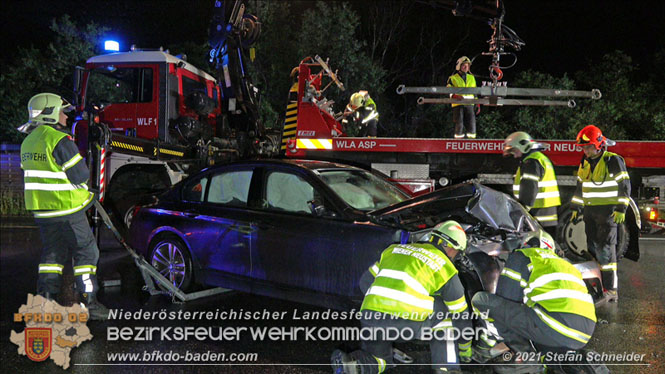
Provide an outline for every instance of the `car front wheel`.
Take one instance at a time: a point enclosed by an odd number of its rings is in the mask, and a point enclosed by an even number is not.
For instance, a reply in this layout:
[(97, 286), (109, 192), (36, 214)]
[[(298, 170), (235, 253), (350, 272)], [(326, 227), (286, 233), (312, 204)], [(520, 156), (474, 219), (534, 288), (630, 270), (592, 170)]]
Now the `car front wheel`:
[(583, 220), (583, 216), (580, 214), (574, 222), (571, 221), (571, 217), (572, 211), (569, 209), (565, 209), (563, 213), (559, 215), (559, 226), (557, 242), (562, 246), (565, 252), (571, 252), (576, 255), (583, 256), (587, 249), (585, 226)]
[[(588, 252), (585, 229), (585, 224), (583, 220), (583, 215), (579, 214), (577, 220), (571, 221), (572, 211), (566, 206), (563, 213), (559, 215), (559, 227), (561, 228), (558, 232), (557, 242), (562, 246), (564, 252), (571, 253), (578, 256), (584, 256)], [(617, 225), (617, 260), (622, 258), (628, 247), (629, 235), (628, 230), (625, 223)]]
[(191, 257), (185, 243), (177, 237), (169, 235), (155, 241), (155, 243), (152, 247), (150, 261), (152, 266), (172, 284), (181, 290), (186, 291), (191, 287), (193, 278), (193, 269)]

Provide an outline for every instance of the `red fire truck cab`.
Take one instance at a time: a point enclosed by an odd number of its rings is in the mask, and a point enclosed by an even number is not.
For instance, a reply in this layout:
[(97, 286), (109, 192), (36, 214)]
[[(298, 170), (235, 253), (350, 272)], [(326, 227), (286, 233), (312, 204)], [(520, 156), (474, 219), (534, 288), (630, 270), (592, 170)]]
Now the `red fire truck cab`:
[[(195, 93), (205, 95), (213, 106), (209, 113), (202, 118), (210, 133), (215, 136), (217, 118), (221, 113), (219, 102), (220, 92), (216, 81), (212, 76), (181, 59), (162, 50), (149, 51), (133, 50), (128, 52), (113, 53), (90, 58), (81, 74), (79, 110), (91, 105), (104, 107), (99, 113), (99, 120), (108, 125), (111, 131), (117, 134), (151, 140), (156, 140), (168, 144), (181, 144), (182, 141), (170, 124), (179, 117), (190, 117), (199, 120), (199, 115), (192, 109), (186, 105), (186, 98)], [(77, 135), (87, 134), (85, 123), (78, 123), (77, 128)]]

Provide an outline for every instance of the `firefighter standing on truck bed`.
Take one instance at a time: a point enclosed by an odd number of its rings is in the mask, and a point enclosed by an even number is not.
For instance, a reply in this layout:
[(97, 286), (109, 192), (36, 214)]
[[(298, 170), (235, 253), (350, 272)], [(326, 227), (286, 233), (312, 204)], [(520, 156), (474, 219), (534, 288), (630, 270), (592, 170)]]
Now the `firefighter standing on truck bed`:
[[(343, 114), (344, 116), (342, 122), (345, 126), (350, 122), (356, 125), (360, 130), (360, 136), (375, 137), (377, 136), (379, 113), (376, 108), (376, 104), (367, 91), (362, 90), (355, 93), (350, 97), (349, 104), (347, 105)], [(349, 117), (352, 119), (349, 121)]]
[[(476, 105), (476, 110), (475, 114), (473, 104), (452, 104), (453, 114), (453, 120), (455, 124), (454, 135), (457, 140), (465, 137), (465, 129), (467, 138), (472, 139), (476, 139), (476, 120), (475, 116), (480, 113), (480, 105)], [(474, 75), (470, 73), (471, 60), (465, 56), (461, 56), (456, 63), (456, 72), (447, 79), (447, 87), (471, 88), (476, 87), (476, 83)], [(476, 95), (470, 94), (451, 94), (451, 98), (460, 100), (467, 99), (474, 99)]]
[[(431, 329), (433, 336), (429, 342), (433, 370), (459, 373), (459, 359), (469, 363), (472, 355), (471, 341), (465, 339), (471, 326), (464, 290), (452, 261), (459, 251), (465, 251), (467, 240), (463, 229), (456, 221), (446, 221), (435, 226), (428, 241), (412, 244), (395, 244), (384, 250), (379, 261), (364, 274), (360, 281), (360, 286), (365, 295), (361, 308), (361, 326), (376, 332), (377, 340), (362, 340), (362, 349), (348, 354), (336, 349), (332, 354), (331, 363), (336, 374), (377, 374), (394, 367), (392, 341), (386, 340), (382, 332), (389, 328), (413, 332), (413, 339), (418, 339), (426, 329)], [(458, 342), (452, 339), (452, 335), (459, 336)], [(453, 334), (453, 329), (457, 329), (458, 334)], [(444, 335), (447, 339), (439, 340)]]
[(108, 309), (96, 300), (97, 287), (96, 273), (99, 251), (85, 213), (94, 201), (94, 194), (88, 190), (86, 183), (89, 178), (89, 171), (75, 144), (70, 136), (60, 130), (67, 130), (67, 112), (73, 109), (69, 103), (58, 95), (50, 93), (41, 93), (32, 97), (28, 104), (29, 122), (19, 127), (19, 131), (29, 134), (21, 144), (21, 166), (24, 171), (25, 205), (27, 210), (32, 211), (40, 231), (43, 249), (39, 265), (37, 290), (38, 294), (50, 300), (55, 300), (60, 290), (64, 265), (69, 259), (68, 250), (72, 250), (73, 268), (77, 289), (93, 320), (107, 319)]
[(576, 221), (579, 213), (583, 211), (588, 250), (596, 259), (600, 265), (604, 292), (604, 301), (618, 301), (617, 250), (617, 225), (625, 222), (625, 216), (629, 203), (631, 189), (630, 180), (624, 160), (620, 155), (606, 151), (607, 146), (615, 144), (604, 136), (599, 128), (593, 125), (588, 125), (577, 134), (577, 144), (582, 147), (584, 155), (578, 169), (576, 190), (571, 201), (573, 212), (571, 220)]
[(543, 146), (533, 140), (530, 135), (525, 132), (514, 132), (505, 139), (503, 153), (504, 157), (512, 156), (521, 161), (515, 176), (513, 187), (513, 194), (539, 222), (549, 234), (555, 237), (558, 220), (557, 210), (561, 204), (558, 186), (553, 166), (548, 157), (538, 150)]
[[(580, 273), (570, 262), (557, 256), (554, 252), (555, 241), (546, 232), (537, 231), (527, 235), (521, 249), (517, 249), (510, 253), (502, 270), (496, 288), (496, 294), (482, 291), (475, 294), (472, 300), (473, 309), (481, 315), (486, 316), (512, 352), (502, 356), (510, 359), (503, 365), (498, 365), (493, 368), (496, 373), (542, 373), (542, 367), (532, 346), (544, 357), (550, 352), (562, 354), (571, 350), (580, 350), (587, 344), (593, 333), (596, 323), (595, 306)], [(485, 354), (479, 355), (481, 351), (474, 347), (474, 356), (489, 358), (489, 347), (485, 347)]]

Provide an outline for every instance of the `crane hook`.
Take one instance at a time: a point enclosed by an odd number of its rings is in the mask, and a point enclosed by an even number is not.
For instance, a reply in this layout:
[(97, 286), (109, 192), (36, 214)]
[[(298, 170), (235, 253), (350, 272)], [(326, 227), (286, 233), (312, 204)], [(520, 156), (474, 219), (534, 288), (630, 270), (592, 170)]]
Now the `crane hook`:
[(490, 67), (490, 76), (495, 82), (501, 80), (503, 76), (503, 73), (501, 69), (496, 65), (494, 65)]

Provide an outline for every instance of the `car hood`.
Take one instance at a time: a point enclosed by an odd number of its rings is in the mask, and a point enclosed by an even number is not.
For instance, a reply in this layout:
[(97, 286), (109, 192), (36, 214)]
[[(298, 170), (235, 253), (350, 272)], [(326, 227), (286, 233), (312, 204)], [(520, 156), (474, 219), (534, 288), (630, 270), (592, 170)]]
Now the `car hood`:
[(457, 219), (462, 223), (473, 224), (480, 222), (496, 230), (511, 232), (522, 231), (525, 226), (538, 227), (537, 223), (526, 211), (520, 203), (506, 194), (477, 183), (463, 183), (444, 188), (428, 194), (420, 196), (377, 210), (367, 213), (378, 223), (394, 226), (411, 231), (426, 229), (446, 219)]

